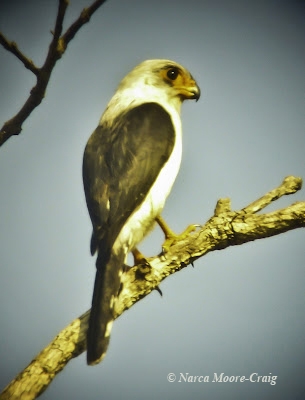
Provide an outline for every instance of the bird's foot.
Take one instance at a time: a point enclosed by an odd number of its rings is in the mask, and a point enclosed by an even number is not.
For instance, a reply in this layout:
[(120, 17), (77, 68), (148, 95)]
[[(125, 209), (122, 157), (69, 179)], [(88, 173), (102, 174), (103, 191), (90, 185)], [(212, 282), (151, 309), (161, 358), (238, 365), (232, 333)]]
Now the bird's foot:
[(166, 223), (161, 216), (158, 216), (156, 220), (163, 231), (166, 239), (162, 246), (162, 250), (164, 254), (165, 253), (169, 251), (169, 248), (178, 242), (186, 238), (193, 232), (197, 230), (197, 228), (201, 225), (198, 225), (194, 224), (187, 227), (181, 234), (177, 234), (172, 231)]
[(192, 232), (196, 231), (199, 226), (200, 225), (189, 225), (182, 233), (178, 234), (172, 234), (168, 236), (166, 236), (166, 240), (165, 241), (162, 245), (162, 249), (163, 253), (165, 253), (169, 251), (170, 247), (171, 247), (177, 243), (177, 242), (187, 238)]

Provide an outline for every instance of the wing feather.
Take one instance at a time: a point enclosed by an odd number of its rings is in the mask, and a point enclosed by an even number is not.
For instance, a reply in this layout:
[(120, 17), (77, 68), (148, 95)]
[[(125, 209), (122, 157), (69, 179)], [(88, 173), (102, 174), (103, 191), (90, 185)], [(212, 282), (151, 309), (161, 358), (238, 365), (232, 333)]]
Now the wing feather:
[(114, 120), (111, 128), (99, 125), (90, 138), (85, 149), (83, 165), (83, 177), (87, 204), (93, 227), (93, 237), (91, 243), (91, 251), (94, 252), (98, 248), (100, 257), (105, 260), (109, 258), (112, 246), (120, 231), (129, 217), (141, 204), (173, 150), (175, 139), (174, 127), (170, 116), (164, 108), (156, 103), (146, 103), (128, 111)]

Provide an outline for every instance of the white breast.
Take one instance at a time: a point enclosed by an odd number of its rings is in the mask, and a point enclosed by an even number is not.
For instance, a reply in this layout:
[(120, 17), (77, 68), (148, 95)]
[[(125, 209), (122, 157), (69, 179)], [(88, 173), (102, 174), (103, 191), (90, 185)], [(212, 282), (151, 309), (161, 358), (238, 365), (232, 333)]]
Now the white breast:
[(153, 226), (156, 217), (162, 212), (166, 199), (170, 192), (180, 167), (182, 152), (182, 143), (181, 122), (179, 114), (175, 108), (171, 108), (167, 105), (163, 105), (171, 114), (176, 134), (174, 148), (168, 160), (160, 172), (156, 180), (147, 195), (144, 201), (140, 206), (129, 218), (125, 224), (117, 238), (113, 247), (114, 251), (119, 248), (125, 247), (126, 254), (134, 248), (145, 236)]

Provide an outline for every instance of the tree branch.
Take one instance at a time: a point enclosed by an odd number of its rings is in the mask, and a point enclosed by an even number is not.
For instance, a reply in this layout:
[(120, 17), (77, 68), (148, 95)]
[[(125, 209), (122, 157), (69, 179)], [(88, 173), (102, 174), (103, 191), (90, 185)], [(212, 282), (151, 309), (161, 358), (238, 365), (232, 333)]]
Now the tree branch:
[(26, 57), (19, 49), (16, 43), (12, 41), (9, 41), (0, 31), (0, 42), (5, 49), (9, 51), (13, 54), (24, 64), (25, 68), (29, 69), (31, 71), (37, 76), (39, 71), (38, 67), (36, 67), (32, 60)]
[(62, 28), (63, 22), (67, 7), (68, 7), (69, 3), (69, 1), (67, 0), (59, 0), (58, 10), (57, 15), (54, 32), (53, 33), (53, 39), (51, 45), (52, 47), (52, 43), (54, 47), (56, 47), (57, 42), (62, 32)]
[[(302, 188), (302, 179), (291, 176), (284, 179), (279, 187), (269, 192), (240, 211), (231, 211), (229, 199), (222, 199), (218, 201), (213, 215), (200, 230), (192, 233), (188, 237), (178, 241), (170, 248), (168, 252), (149, 259), (147, 264), (137, 265), (123, 274), (122, 279), (123, 287), (115, 306), (115, 318), (119, 317), (122, 313), (159, 286), (165, 278), (190, 264), (195, 260), (211, 251), (221, 249), (255, 240), (277, 235), (287, 231), (305, 226), (305, 202), (297, 202), (285, 208), (266, 214), (255, 215), (259, 211), (282, 196), (294, 193)], [(60, 332), (50, 344), (38, 354), (35, 358), (4, 390), (0, 396), (0, 400), (15, 399), (30, 400), (35, 398), (44, 391), (54, 378), (72, 358), (76, 357), (86, 350), (86, 334), (90, 309), (87, 312), (75, 320)]]
[(70, 26), (62, 37), (62, 38), (66, 45), (73, 39), (75, 35), (81, 27), (83, 25), (89, 21), (92, 15), (102, 4), (106, 2), (106, 0), (96, 0), (90, 7), (86, 8), (83, 9), (78, 19)]
[(75, 35), (85, 23), (87, 23), (92, 15), (106, 0), (95, 0), (90, 7), (83, 9), (79, 17), (67, 30), (61, 37), (62, 27), (66, 11), (68, 4), (68, 0), (59, 0), (57, 16), (52, 40), (49, 46), (49, 50), (44, 63), (41, 68), (36, 67), (32, 60), (28, 59), (18, 48), (15, 42), (10, 42), (0, 31), (0, 42), (3, 47), (15, 55), (18, 59), (22, 61), (26, 68), (30, 70), (36, 75), (37, 79), (36, 85), (31, 90), (28, 98), (18, 113), (9, 120), (5, 122), (0, 131), (0, 146), (4, 144), (12, 135), (17, 135), (21, 132), (23, 123), (44, 98), (46, 89), (50, 79), (51, 74), (54, 68), (56, 63), (62, 56), (66, 50), (69, 42), (73, 39)]

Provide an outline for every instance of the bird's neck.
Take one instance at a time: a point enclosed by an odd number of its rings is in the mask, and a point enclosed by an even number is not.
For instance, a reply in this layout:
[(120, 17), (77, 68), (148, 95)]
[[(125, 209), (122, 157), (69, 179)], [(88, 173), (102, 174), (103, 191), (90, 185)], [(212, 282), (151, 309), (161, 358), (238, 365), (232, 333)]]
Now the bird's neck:
[(110, 101), (104, 113), (101, 118), (101, 122), (106, 123), (109, 121), (111, 121), (123, 112), (136, 107), (144, 103), (151, 103), (153, 102), (159, 104), (166, 110), (171, 113), (172, 111), (180, 116), (181, 104), (181, 100), (178, 96), (172, 97), (167, 96), (163, 93), (160, 93), (160, 90), (157, 90), (153, 87), (137, 88), (139, 87), (132, 87), (125, 90), (117, 91)]

